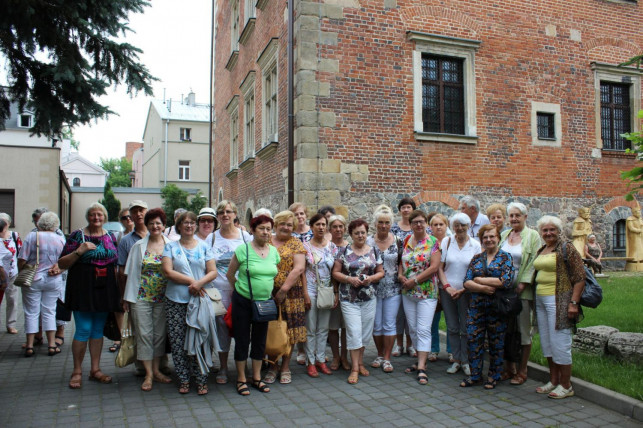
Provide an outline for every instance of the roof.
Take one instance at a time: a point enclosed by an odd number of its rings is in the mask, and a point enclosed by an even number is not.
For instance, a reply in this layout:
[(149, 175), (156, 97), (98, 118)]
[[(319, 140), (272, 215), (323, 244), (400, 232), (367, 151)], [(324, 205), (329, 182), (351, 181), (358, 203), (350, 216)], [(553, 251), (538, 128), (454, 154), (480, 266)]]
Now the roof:
[(163, 120), (191, 121), (204, 122), (209, 122), (210, 118), (210, 109), (208, 104), (199, 104), (191, 105), (169, 100), (164, 103), (162, 100), (155, 100), (157, 99), (151, 101), (151, 107), (154, 107)]
[[(119, 194), (124, 193), (122, 194), (130, 193), (134, 194), (138, 193), (143, 194), (161, 194), (161, 188), (153, 188), (131, 187), (112, 187), (112, 191)], [(72, 190), (75, 193), (103, 193), (105, 188), (101, 187), (73, 187)], [(193, 195), (197, 193), (200, 189), (186, 188), (182, 188), (182, 190), (186, 191), (188, 194)]]
[(103, 169), (102, 168), (86, 159), (77, 153), (71, 153), (61, 164), (61, 168), (63, 169), (71, 164), (75, 162), (80, 162), (84, 164), (98, 173), (104, 175), (108, 175), (108, 172)]

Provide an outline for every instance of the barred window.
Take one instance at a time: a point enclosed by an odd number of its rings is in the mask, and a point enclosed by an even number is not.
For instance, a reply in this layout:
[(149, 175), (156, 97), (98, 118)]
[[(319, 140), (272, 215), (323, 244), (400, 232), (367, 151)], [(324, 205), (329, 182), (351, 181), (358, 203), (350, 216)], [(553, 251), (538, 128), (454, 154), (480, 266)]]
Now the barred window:
[(439, 56), (422, 53), (422, 119), (424, 132), (433, 132), (464, 135), (465, 131), (464, 84), (463, 75), (463, 59)]
[(552, 140), (556, 138), (555, 131), (555, 114), (553, 113), (537, 112), (537, 122), (538, 138), (541, 139), (552, 139)]
[(616, 222), (613, 227), (613, 250), (618, 251), (624, 251), (626, 248), (625, 239), (626, 241), (626, 220), (622, 219)]
[(630, 104), (630, 85), (620, 83), (601, 81), (600, 85), (601, 117), (601, 134), (603, 145), (603, 149), (623, 151), (631, 147), (631, 142), (622, 137), (621, 134), (630, 132), (631, 128), (630, 117), (631, 117)]

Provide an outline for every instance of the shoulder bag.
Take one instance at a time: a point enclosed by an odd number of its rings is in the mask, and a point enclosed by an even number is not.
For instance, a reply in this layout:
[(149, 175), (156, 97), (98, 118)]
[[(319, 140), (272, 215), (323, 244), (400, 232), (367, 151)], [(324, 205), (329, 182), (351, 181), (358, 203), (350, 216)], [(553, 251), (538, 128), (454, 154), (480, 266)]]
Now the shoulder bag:
[[(517, 316), (522, 310), (522, 303), (514, 288), (507, 289), (503, 288), (497, 288), (495, 292), (491, 297), (492, 300), (491, 305), (491, 311), (499, 317), (505, 319)], [(486, 253), (483, 253), (483, 265), (485, 276), (488, 276), (487, 258)]]
[(312, 253), (314, 265), (316, 277), (316, 281), (317, 295), (316, 305), (318, 309), (332, 309), (334, 305), (334, 288), (331, 286), (330, 281), (326, 284), (323, 283), (320, 278), (318, 268), (318, 264), (315, 260), (315, 255)]
[[(579, 302), (581, 306), (592, 308), (598, 307), (602, 301), (603, 297), (602, 293), (602, 289), (595, 277), (591, 269), (583, 263), (584, 270), (586, 278), (585, 282), (585, 286)], [(568, 269), (567, 244), (565, 241), (562, 245), (563, 258), (566, 266)]]
[(278, 309), (276, 303), (272, 297), (263, 301), (254, 301), (249, 270), (249, 246), (246, 241), (246, 273), (248, 284), (250, 299), (252, 302), (252, 322), (267, 322), (276, 320), (278, 317)]
[(26, 288), (31, 287), (34, 277), (39, 265), (39, 235), (37, 230), (36, 233), (36, 260), (35, 265), (25, 264), (18, 274), (14, 282), (14, 285)]
[(122, 368), (132, 364), (136, 361), (137, 351), (136, 342), (136, 338), (131, 327), (131, 323), (129, 317), (129, 313), (125, 312), (123, 320), (123, 325), (124, 327), (121, 331), (121, 345), (115, 359), (115, 363), (116, 367)]

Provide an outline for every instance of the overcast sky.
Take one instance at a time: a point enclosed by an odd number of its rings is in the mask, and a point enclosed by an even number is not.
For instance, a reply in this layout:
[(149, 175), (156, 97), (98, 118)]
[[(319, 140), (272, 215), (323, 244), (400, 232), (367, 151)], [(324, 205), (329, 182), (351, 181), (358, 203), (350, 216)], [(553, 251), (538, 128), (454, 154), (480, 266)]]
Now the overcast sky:
[[(153, 83), (154, 98), (162, 99), (164, 87), (166, 91), (166, 98), (180, 101), (181, 95), (187, 96), (191, 89), (196, 93), (196, 103), (208, 103), (210, 42), (212, 0), (153, 0), (150, 7), (144, 9), (144, 13), (130, 16), (130, 27), (136, 32), (128, 34), (127, 41), (145, 52), (139, 58), (160, 81)], [(108, 89), (108, 95), (100, 99), (101, 103), (109, 106), (111, 110), (119, 114), (111, 116), (109, 120), (101, 120), (89, 126), (77, 127), (74, 131), (74, 136), (80, 143), (79, 154), (94, 162), (98, 162), (101, 157), (108, 158), (125, 156), (125, 143), (130, 141), (141, 142), (147, 114), (151, 98), (139, 94), (136, 98), (130, 98), (122, 86), (115, 89)]]

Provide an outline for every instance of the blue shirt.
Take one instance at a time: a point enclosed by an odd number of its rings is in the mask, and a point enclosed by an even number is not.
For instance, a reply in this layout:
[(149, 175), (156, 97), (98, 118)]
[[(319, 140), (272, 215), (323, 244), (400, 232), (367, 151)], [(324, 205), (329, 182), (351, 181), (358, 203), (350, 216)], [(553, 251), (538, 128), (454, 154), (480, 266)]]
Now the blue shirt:
[[(171, 258), (173, 265), (173, 269), (178, 272), (198, 280), (204, 277), (206, 273), (206, 262), (215, 258), (214, 257), (209, 247), (202, 241), (197, 241), (197, 246), (192, 249), (187, 249), (181, 246), (179, 241), (168, 242), (165, 247), (163, 253), (163, 258)], [(189, 303), (190, 296), (188, 289), (188, 284), (178, 284), (168, 278), (168, 282), (165, 295), (167, 299), (177, 303)]]

